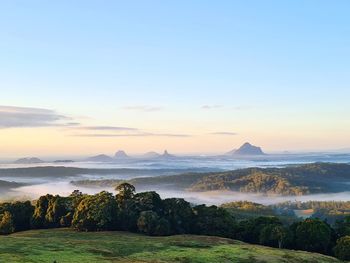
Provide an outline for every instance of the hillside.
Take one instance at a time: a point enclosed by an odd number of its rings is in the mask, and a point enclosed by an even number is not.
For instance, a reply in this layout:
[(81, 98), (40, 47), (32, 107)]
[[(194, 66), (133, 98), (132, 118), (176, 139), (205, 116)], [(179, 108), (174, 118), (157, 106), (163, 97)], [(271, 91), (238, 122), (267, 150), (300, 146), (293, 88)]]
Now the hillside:
[[(166, 189), (179, 190), (183, 190), (194, 184), (202, 178), (208, 175), (208, 173), (182, 173), (177, 175), (157, 176), (151, 176), (135, 178), (126, 181), (132, 184), (139, 190), (141, 189), (146, 190)], [(98, 179), (94, 180), (88, 179), (81, 180), (74, 180), (70, 183), (78, 187), (80, 186), (85, 187), (103, 187), (101, 188), (110, 187), (115, 187), (119, 184), (126, 180), (116, 179)]]
[(14, 182), (10, 181), (12, 182), (1, 180), (0, 181), (0, 190), (4, 189), (9, 190), (7, 189), (19, 187), (25, 185), (24, 183), (18, 183)]
[(151, 237), (123, 232), (78, 232), (68, 229), (53, 229), (51, 230), (37, 230), (22, 232), (6, 236), (0, 236), (0, 248), (1, 262), (29, 262), (38, 263), (43, 262), (74, 263), (87, 262), (91, 263), (104, 262), (144, 262), (181, 262), (185, 263), (225, 262), (246, 263), (250, 262), (269, 263), (283, 263), (316, 262), (321, 263), (341, 262), (334, 258), (314, 253), (288, 250), (282, 250), (266, 247), (246, 244), (242, 242), (216, 237), (184, 235), (165, 237)]
[(349, 191), (350, 173), (350, 165), (346, 164), (326, 163), (315, 163), (310, 164), (290, 166), (283, 168), (250, 168), (218, 173), (214, 173), (203, 177), (195, 183), (191, 185), (190, 190), (195, 191), (222, 190), (228, 190), (252, 193), (259, 193), (285, 195), (301, 195), (317, 193), (324, 193)]

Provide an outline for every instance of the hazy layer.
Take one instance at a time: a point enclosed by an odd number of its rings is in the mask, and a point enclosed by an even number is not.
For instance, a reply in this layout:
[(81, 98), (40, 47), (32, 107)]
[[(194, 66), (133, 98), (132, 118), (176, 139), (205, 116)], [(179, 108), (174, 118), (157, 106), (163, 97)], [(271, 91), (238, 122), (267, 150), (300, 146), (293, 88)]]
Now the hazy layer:
[[(350, 201), (350, 191), (346, 192), (330, 194), (319, 194), (299, 196), (276, 196), (256, 194), (248, 194), (239, 192), (227, 191), (194, 192), (165, 190), (154, 188), (156, 189), (141, 189), (144, 190), (155, 190), (164, 198), (176, 197), (183, 198), (193, 203), (201, 204), (201, 203), (218, 205), (227, 202), (242, 200), (247, 200), (258, 203), (265, 204), (272, 204), (287, 201), (306, 201), (310, 200), (327, 201)], [(28, 198), (33, 199), (37, 198), (45, 193), (64, 195), (69, 195), (74, 190), (78, 188), (68, 182), (54, 182), (52, 183), (48, 183), (37, 185), (19, 187), (6, 195), (10, 198)], [(79, 187), (79, 190), (85, 193), (92, 194), (105, 190), (112, 192), (115, 192), (113, 188), (106, 187), (102, 188), (97, 187), (95, 188)]]
[[(29, 185), (13, 189), (1, 189), (0, 194), (0, 200), (13, 199), (34, 199), (47, 193), (53, 194), (68, 195), (74, 190), (79, 188), (82, 192), (92, 194), (103, 190), (114, 191), (112, 188), (89, 188), (80, 186), (78, 187), (68, 183), (73, 180), (86, 179), (128, 179), (135, 177), (150, 176), (150, 171), (162, 171), (151, 176), (157, 176), (168, 174), (171, 169), (178, 169), (175, 173), (180, 173), (189, 169), (197, 169), (197, 171), (218, 170), (231, 170), (249, 167), (280, 167), (289, 164), (297, 164), (314, 162), (318, 161), (335, 162), (350, 162), (350, 156), (346, 154), (337, 155), (321, 154), (311, 154), (309, 155), (286, 155), (264, 156), (247, 160), (245, 159), (235, 159), (226, 156), (214, 157), (186, 157), (167, 159), (146, 160), (136, 159), (107, 163), (76, 162), (67, 164), (63, 163), (46, 163), (31, 165), (0, 164), (0, 169), (34, 167), (41, 166), (61, 166), (68, 165), (72, 167), (102, 169), (120, 169), (121, 172), (113, 175), (104, 173), (103, 174), (89, 173), (70, 176), (64, 176), (59, 174), (52, 177), (32, 176), (31, 177), (14, 175), (0, 176), (0, 180), (12, 181), (25, 183)], [(183, 191), (174, 191), (167, 189), (157, 188), (155, 185), (153, 188), (143, 189), (136, 189), (140, 191), (149, 190), (156, 190), (163, 198), (168, 197), (181, 197), (194, 203), (219, 204), (226, 202), (240, 200), (248, 200), (265, 204), (271, 204), (289, 200), (291, 201), (298, 200), (302, 201), (313, 200), (339, 200), (350, 201), (350, 192), (346, 192), (334, 194), (322, 194), (302, 196), (270, 196), (255, 194), (246, 194), (238, 192), (222, 191), (203, 192), (199, 193)], [(138, 169), (137, 174), (122, 170), (123, 168)]]

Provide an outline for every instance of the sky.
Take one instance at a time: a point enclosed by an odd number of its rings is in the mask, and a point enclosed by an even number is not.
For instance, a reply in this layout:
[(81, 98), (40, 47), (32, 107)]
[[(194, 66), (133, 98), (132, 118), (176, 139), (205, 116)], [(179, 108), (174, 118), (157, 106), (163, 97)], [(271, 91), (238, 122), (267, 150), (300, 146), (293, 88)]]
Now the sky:
[(2, 0), (0, 7), (0, 156), (87, 155), (101, 153), (111, 154), (120, 148), (132, 154), (168, 149), (171, 153), (224, 153), (248, 141), (268, 151), (283, 151), (328, 150), (350, 148), (350, 30), (349, 1), (297, 0), (281, 1), (277, 0), (211, 1), (202, 0), (166, 1), (98, 1), (82, 0), (72, 1)]

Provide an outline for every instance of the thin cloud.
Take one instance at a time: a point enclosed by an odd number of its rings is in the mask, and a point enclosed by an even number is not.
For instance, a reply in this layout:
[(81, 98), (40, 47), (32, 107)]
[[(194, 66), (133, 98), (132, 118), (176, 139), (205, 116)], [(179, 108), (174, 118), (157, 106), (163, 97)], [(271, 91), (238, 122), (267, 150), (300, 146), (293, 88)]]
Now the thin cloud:
[(153, 136), (168, 137), (192, 137), (192, 135), (186, 134), (176, 134), (164, 133), (162, 134), (151, 134), (148, 136)]
[(181, 138), (187, 137), (191, 137), (191, 135), (185, 134), (179, 134), (161, 133), (149, 133), (143, 132), (145, 133), (136, 133), (118, 134), (75, 134), (70, 136), (79, 137), (122, 137), (183, 137)]
[(224, 106), (220, 105), (205, 105), (201, 106), (201, 110), (202, 109), (208, 110), (221, 108)]
[(74, 127), (79, 126), (82, 124), (78, 122), (69, 122), (64, 125), (69, 126), (70, 126)]
[(209, 134), (216, 135), (221, 135), (228, 136), (232, 136), (239, 135), (237, 133), (233, 132), (214, 132)]
[(79, 129), (86, 130), (99, 131), (114, 131), (118, 132), (123, 131), (137, 131), (140, 129), (127, 127), (113, 126), (83, 126), (78, 128)]
[[(83, 126), (80, 122), (76, 122), (73, 118), (59, 114), (54, 110), (38, 108), (7, 106), (0, 106), (0, 129), (13, 128), (23, 128), (46, 127), (65, 127), (72, 131), (77, 133), (69, 136), (82, 137), (183, 137), (190, 137), (192, 136), (187, 134), (165, 133), (152, 133), (140, 130), (140, 129), (131, 127), (98, 125), (94, 126)], [(155, 110), (155, 108), (142, 108), (145, 110)], [(80, 131), (83, 133), (78, 133)]]
[(161, 107), (150, 106), (144, 105), (139, 105), (137, 106), (129, 106), (123, 107), (123, 109), (128, 110), (141, 111), (145, 112), (149, 112), (160, 111), (164, 109)]
[(59, 126), (68, 126), (73, 122), (67, 122), (72, 118), (59, 114), (53, 110), (48, 109), (36, 108), (25, 107), (7, 106), (0, 106), (0, 128), (4, 129), (9, 128), (17, 128), (36, 127)]

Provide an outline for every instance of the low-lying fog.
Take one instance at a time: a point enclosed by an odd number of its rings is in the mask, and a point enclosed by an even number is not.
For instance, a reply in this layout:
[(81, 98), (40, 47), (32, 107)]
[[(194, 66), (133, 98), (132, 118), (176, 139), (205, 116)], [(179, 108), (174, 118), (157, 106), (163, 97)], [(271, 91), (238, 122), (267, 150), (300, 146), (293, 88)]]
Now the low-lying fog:
[[(257, 194), (250, 194), (238, 192), (228, 191), (193, 192), (156, 189), (141, 189), (142, 191), (147, 190), (156, 190), (162, 198), (178, 197), (183, 198), (192, 203), (198, 204), (219, 205), (223, 203), (242, 200), (246, 200), (267, 205), (288, 201), (306, 201), (310, 200), (325, 201), (350, 201), (350, 192), (346, 192), (330, 194), (319, 194), (299, 196), (276, 196)], [(60, 182), (45, 183), (37, 185), (25, 186), (14, 189), (6, 193), (6, 197), (9, 199), (35, 199), (44, 194), (49, 193), (51, 194), (68, 195), (73, 192), (73, 190), (78, 189), (84, 193), (92, 194), (97, 193), (103, 190), (106, 190), (110, 192), (115, 192), (113, 188), (103, 187), (105, 188), (98, 187), (92, 188), (75, 186), (65, 181)]]
[(253, 167), (284, 166), (288, 164), (299, 164), (315, 162), (338, 162), (345, 163), (350, 161), (350, 153), (306, 153), (302, 154), (286, 154), (264, 155), (260, 156), (239, 158), (227, 155), (217, 156), (179, 156), (172, 158), (160, 158), (142, 159), (138, 158), (120, 159), (116, 159), (110, 162), (98, 162), (76, 161), (66, 163), (62, 162), (47, 162), (31, 164), (17, 164), (8, 162), (0, 162), (0, 169), (7, 168), (17, 168), (45, 166), (65, 166), (83, 168), (101, 168), (105, 169), (118, 168), (147, 169), (174, 169), (197, 168), (201, 168), (208, 167), (213, 169), (232, 170), (242, 168)]

